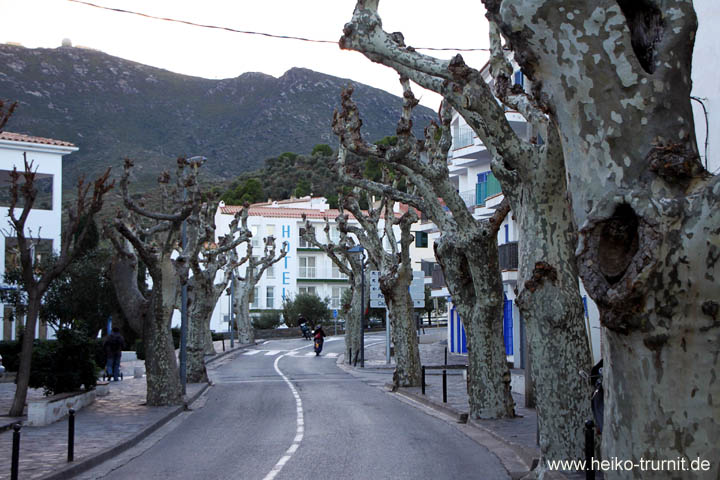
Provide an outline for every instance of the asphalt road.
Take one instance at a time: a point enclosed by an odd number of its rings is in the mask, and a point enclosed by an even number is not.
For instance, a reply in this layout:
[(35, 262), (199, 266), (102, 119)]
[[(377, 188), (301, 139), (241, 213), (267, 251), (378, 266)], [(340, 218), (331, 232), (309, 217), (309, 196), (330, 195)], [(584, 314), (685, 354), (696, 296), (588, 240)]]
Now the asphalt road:
[[(343, 349), (343, 338), (326, 341), (322, 356), (315, 357), (310, 342), (301, 339), (272, 341), (245, 351), (215, 370), (212, 376), (214, 384), (196, 409), (142, 453), (133, 455), (102, 478), (113, 479), (352, 479), (446, 479), (455, 478), (502, 479), (509, 478), (497, 458), (449, 424), (395, 399), (391, 395), (356, 378), (336, 366), (336, 358)], [(373, 342), (369, 335), (365, 342)]]

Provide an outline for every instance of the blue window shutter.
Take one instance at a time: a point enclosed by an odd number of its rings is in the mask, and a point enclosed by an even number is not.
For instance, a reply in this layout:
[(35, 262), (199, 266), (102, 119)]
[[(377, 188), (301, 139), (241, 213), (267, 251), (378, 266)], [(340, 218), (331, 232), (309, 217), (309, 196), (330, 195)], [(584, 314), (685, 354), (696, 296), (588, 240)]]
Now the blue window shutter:
[(509, 225), (506, 224), (504, 227), (505, 231), (505, 243), (508, 243), (509, 241)]
[(513, 355), (513, 325), (512, 304), (512, 300), (505, 299), (504, 303), (503, 334), (506, 355)]
[(524, 85), (523, 80), (523, 75), (521, 71), (519, 70), (514, 73), (514, 84), (516, 84), (522, 86)]

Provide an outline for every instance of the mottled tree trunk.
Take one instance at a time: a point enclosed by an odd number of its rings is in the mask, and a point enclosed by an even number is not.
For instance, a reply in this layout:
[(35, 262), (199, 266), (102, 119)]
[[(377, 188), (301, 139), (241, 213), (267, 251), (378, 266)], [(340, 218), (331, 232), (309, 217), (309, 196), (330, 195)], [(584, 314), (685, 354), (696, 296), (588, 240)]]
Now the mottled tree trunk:
[(250, 313), (250, 297), (253, 286), (246, 282), (240, 282), (237, 276), (232, 281), (236, 283), (234, 289), (235, 295), (233, 301), (233, 309), (238, 331), (238, 342), (241, 344), (251, 344), (255, 342), (255, 334)]
[(23, 342), (21, 348), (17, 377), (16, 391), (11, 408), (8, 414), (11, 417), (21, 417), (24, 413), (24, 409), (27, 398), (27, 392), (29, 385), (30, 372), (35, 329), (37, 324), (40, 302), (32, 290), (28, 292), (28, 303), (25, 318), (25, 331), (33, 334), (26, 333), (23, 337)]
[(361, 322), (363, 306), (361, 291), (362, 287), (361, 282), (361, 276), (359, 272), (353, 279), (351, 303), (351, 308), (345, 324), (345, 364), (355, 364), (355, 358), (359, 359), (359, 354), (361, 346), (360, 334), (363, 335)]
[(510, 386), (511, 377), (506, 358), (502, 332), (503, 318), (503, 290), (499, 267), (496, 234), (484, 232), (460, 243), (457, 236), (442, 234), (435, 244), (435, 254), (442, 268), (447, 286), (466, 331), (468, 358), (468, 391), (471, 418), (503, 418), (514, 417), (514, 402), (511, 395)]
[[(720, 423), (718, 419), (720, 336), (718, 281), (720, 274), (720, 179), (705, 172), (699, 162), (690, 100), (692, 47), (697, 21), (690, 1), (652, 0), (646, 2), (602, 1), (574, 4), (572, 14), (549, 1), (534, 2), (531, 9), (517, 1), (485, 2), (489, 12), (510, 39), (525, 72), (534, 79), (552, 115), (558, 120), (565, 155), (574, 219), (579, 228), (579, 267), (585, 286), (597, 304), (604, 329), (605, 419), (602, 454), (609, 459), (648, 460), (707, 459), (710, 469), (693, 473), (693, 478), (717, 479), (720, 474)], [(606, 478), (643, 478), (647, 474), (638, 468), (606, 472)], [(653, 478), (681, 478), (678, 472), (667, 469), (653, 472)], [(579, 52), (568, 57), (552, 46), (565, 45), (564, 51)]]
[(543, 135), (547, 140), (539, 155), (527, 156), (517, 170), (506, 171), (498, 161), (494, 169), (513, 210), (519, 228), (519, 275), (517, 285), (517, 303), (526, 325), (527, 340), (532, 357), (530, 369), (535, 386), (539, 441), (542, 457), (536, 473), (541, 476), (547, 467), (546, 460), (584, 458), (584, 422), (592, 417), (590, 406), (590, 386), (578, 372), (590, 372), (591, 358), (575, 258), (577, 235), (567, 197), (564, 162), (558, 135), (553, 130)]
[(189, 311), (190, 319), (188, 327), (187, 352), (187, 382), (192, 383), (207, 382), (208, 380), (205, 364), (205, 356), (207, 352), (207, 340), (210, 335), (210, 330), (209, 326), (215, 303), (209, 303), (218, 300), (212, 292), (203, 287), (204, 282), (193, 282), (193, 286)]
[(146, 356), (147, 388), (147, 403), (152, 406), (175, 405), (182, 403), (182, 392), (177, 361), (170, 327), (172, 317), (176, 304), (179, 280), (172, 262), (169, 258), (164, 258), (159, 261), (163, 277), (153, 279), (153, 291), (151, 303), (152, 314), (145, 326), (143, 338)]
[(409, 293), (409, 289), (412, 278), (412, 272), (409, 267), (405, 268), (395, 265), (401, 271), (394, 275), (380, 277), (380, 285), (389, 313), (396, 366), (393, 377), (393, 387), (415, 387), (420, 386), (422, 379), (420, 356), (412, 300)]

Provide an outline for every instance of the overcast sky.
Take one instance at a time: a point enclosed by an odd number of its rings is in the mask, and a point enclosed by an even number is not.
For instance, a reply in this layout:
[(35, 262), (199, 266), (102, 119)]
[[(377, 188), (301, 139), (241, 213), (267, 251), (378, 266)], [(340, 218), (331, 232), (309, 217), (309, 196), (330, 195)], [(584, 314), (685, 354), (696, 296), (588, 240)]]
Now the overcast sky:
[[(401, 90), (396, 75), (388, 68), (374, 64), (358, 53), (343, 51), (335, 44), (322, 44), (276, 39), (189, 26), (100, 9), (64, 0), (0, 0), (0, 42), (17, 42), (27, 47), (57, 48), (66, 37), (75, 45), (91, 47), (115, 56), (184, 74), (216, 79), (234, 77), (253, 70), (278, 77), (292, 67), (304, 67), (328, 74), (348, 78), (398, 94)], [(202, 0), (88, 0), (99, 5), (137, 11), (147, 14), (236, 29), (336, 41), (340, 38), (343, 26), (352, 16), (355, 0)], [(488, 48), (487, 29), (481, 2), (476, 0), (385, 0), (379, 4), (385, 30), (404, 32), (406, 44), (421, 47)], [(424, 104), (436, 109), (440, 97), (417, 88), (416, 93)], [(479, 68), (487, 58), (486, 52), (462, 53), (468, 63)], [(436, 57), (449, 58), (452, 52), (432, 52)]]

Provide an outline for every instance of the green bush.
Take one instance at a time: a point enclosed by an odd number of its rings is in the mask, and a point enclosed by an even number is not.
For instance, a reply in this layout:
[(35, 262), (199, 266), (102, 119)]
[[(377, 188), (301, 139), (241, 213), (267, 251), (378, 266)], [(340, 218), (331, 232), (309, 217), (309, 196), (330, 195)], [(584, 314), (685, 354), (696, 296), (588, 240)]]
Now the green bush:
[(17, 372), (19, 365), (19, 359), (21, 348), (21, 342), (16, 340), (14, 341), (0, 341), (0, 354), (2, 357), (2, 361), (3, 365), (7, 371)]
[(300, 293), (294, 298), (286, 297), (283, 303), (283, 313), (287, 327), (298, 327), (298, 315), (302, 314), (305, 319), (314, 325), (330, 321), (332, 317), (329, 307), (330, 298), (322, 299), (315, 294)]
[(280, 313), (277, 311), (262, 311), (259, 317), (253, 317), (252, 322), (253, 326), (258, 329), (273, 329), (277, 327), (280, 323)]
[(95, 343), (80, 332), (69, 329), (60, 329), (57, 333), (57, 340), (37, 341), (34, 346), (29, 386), (33, 388), (43, 388), (46, 395), (78, 391), (82, 385), (87, 390), (95, 387), (97, 379), (98, 368), (94, 360), (95, 354)]

